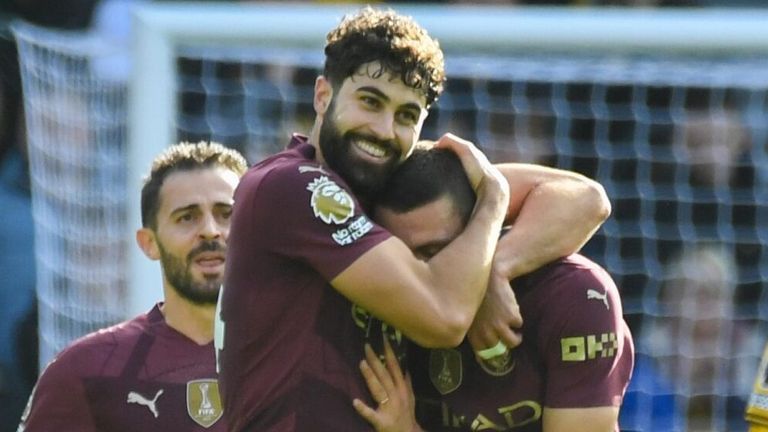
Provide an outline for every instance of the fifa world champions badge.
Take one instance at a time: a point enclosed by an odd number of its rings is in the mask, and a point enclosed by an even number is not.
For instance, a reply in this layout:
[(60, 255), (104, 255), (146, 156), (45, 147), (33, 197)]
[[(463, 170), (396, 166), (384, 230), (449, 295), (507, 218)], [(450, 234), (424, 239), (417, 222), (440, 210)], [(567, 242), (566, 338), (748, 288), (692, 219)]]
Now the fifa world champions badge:
[(766, 344), (755, 381), (754, 386), (747, 405), (746, 414), (746, 419), (751, 425), (750, 432), (759, 432), (763, 431), (768, 432), (768, 344)]

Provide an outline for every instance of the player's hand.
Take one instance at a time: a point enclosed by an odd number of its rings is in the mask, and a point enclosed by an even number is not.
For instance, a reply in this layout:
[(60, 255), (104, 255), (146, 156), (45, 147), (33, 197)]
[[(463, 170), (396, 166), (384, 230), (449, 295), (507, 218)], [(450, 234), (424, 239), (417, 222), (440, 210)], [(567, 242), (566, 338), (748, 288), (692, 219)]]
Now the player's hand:
[(365, 359), (360, 363), (360, 368), (373, 398), (378, 404), (378, 408), (372, 408), (359, 399), (353, 399), (353, 406), (361, 416), (374, 426), (377, 432), (417, 432), (421, 430), (415, 419), (415, 398), (409, 376), (405, 376), (388, 341), (385, 337), (385, 363), (381, 362), (369, 345), (365, 345)]
[(501, 188), (501, 193), (505, 193), (509, 196), (509, 187), (507, 182), (498, 170), (487, 158), (480, 149), (471, 142), (450, 133), (447, 133), (435, 142), (435, 147), (442, 148), (448, 148), (455, 152), (461, 161), (471, 185), (476, 192), (484, 182), (491, 182)]
[(486, 352), (493, 353), (493, 349), (501, 342), (509, 349), (516, 347), (522, 342), (522, 335), (520, 331), (523, 321), (515, 295), (508, 280), (497, 272), (491, 271), (488, 288), (484, 299), (467, 334), (468, 339), (475, 353)]

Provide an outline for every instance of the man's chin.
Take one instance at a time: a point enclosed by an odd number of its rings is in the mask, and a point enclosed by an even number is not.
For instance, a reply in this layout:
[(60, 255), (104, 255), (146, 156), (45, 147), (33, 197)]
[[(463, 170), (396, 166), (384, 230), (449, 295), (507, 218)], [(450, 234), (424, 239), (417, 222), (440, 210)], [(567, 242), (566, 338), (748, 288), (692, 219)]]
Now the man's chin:
[(191, 296), (183, 296), (185, 299), (198, 306), (216, 306), (218, 299), (218, 290), (215, 294), (209, 293), (202, 294), (198, 293), (197, 295)]
[(192, 290), (177, 290), (179, 296), (196, 305), (203, 306), (215, 305), (217, 302), (221, 286), (221, 284), (218, 280), (215, 284), (203, 284), (203, 286), (199, 286)]

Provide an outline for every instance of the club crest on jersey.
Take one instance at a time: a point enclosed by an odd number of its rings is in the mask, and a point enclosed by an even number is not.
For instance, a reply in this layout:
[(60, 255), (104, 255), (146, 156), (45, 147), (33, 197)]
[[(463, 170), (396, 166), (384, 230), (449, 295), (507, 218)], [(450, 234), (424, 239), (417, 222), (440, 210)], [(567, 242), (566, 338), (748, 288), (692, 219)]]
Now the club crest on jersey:
[(223, 411), (219, 390), (218, 381), (215, 379), (201, 379), (187, 382), (186, 394), (187, 410), (190, 418), (198, 424), (206, 428), (210, 427), (222, 417)]
[(489, 359), (484, 359), (478, 358), (477, 361), (485, 372), (493, 376), (503, 376), (511, 372), (514, 368), (516, 363), (513, 354), (513, 350), (507, 350), (504, 354), (493, 357)]
[(347, 221), (353, 216), (355, 209), (355, 205), (351, 195), (332, 180), (325, 176), (320, 176), (307, 185), (307, 190), (312, 191), (311, 200), (311, 206), (315, 216), (319, 218), (327, 224), (341, 224)]
[(430, 351), (429, 368), (429, 373), (430, 379), (435, 388), (443, 395), (453, 392), (461, 385), (463, 373), (462, 359), (461, 354), (458, 350), (452, 349), (434, 349)]

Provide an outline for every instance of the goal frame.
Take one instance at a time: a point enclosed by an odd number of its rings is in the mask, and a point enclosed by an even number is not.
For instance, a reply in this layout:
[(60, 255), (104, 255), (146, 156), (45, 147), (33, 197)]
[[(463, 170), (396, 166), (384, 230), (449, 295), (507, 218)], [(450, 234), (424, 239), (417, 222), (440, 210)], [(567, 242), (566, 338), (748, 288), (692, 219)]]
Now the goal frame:
[[(438, 39), (449, 57), (451, 52), (521, 52), (542, 51), (567, 52), (670, 53), (683, 56), (724, 53), (768, 54), (768, 11), (752, 9), (692, 8), (670, 9), (616, 8), (533, 7), (529, 6), (397, 5), (397, 10), (413, 17)], [(132, 56), (134, 61), (129, 94), (127, 170), (128, 238), (133, 238), (140, 223), (140, 187), (154, 156), (176, 140), (174, 125), (178, 110), (176, 92), (176, 52), (181, 45), (222, 43), (311, 48), (322, 52), (326, 33), (337, 24), (344, 14), (356, 10), (361, 5), (325, 5), (294, 3), (217, 3), (171, 2), (140, 4), (133, 11), (134, 39)], [(128, 284), (127, 315), (132, 316), (146, 311), (160, 298), (158, 282), (161, 278), (159, 265), (149, 260), (134, 246), (128, 250)]]

